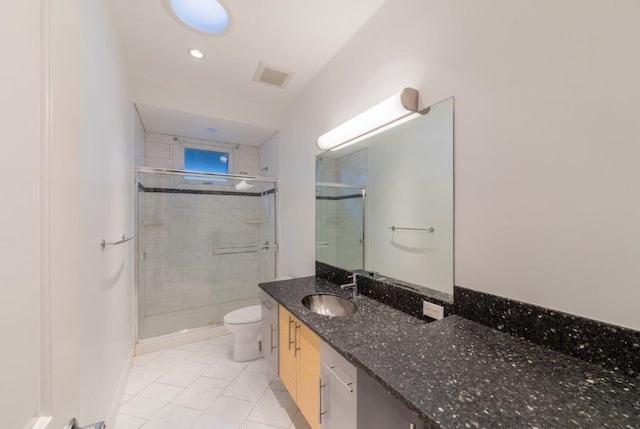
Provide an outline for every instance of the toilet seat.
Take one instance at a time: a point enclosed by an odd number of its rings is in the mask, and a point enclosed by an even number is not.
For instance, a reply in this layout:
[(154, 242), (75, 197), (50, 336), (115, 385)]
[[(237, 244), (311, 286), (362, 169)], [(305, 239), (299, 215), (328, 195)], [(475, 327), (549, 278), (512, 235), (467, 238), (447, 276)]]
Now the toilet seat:
[(241, 325), (255, 323), (260, 322), (262, 318), (262, 311), (260, 305), (256, 305), (252, 306), (246, 307), (228, 313), (224, 316), (223, 323), (231, 325)]

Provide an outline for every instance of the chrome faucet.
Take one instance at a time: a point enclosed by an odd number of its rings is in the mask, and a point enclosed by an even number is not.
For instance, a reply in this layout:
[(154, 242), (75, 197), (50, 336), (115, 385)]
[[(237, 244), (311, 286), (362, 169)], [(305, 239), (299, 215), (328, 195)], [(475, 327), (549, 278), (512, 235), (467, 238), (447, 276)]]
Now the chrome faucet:
[(353, 296), (354, 298), (358, 296), (359, 294), (357, 282), (357, 278), (358, 274), (354, 273), (350, 276), (352, 277), (352, 281), (353, 282), (341, 285), (340, 286), (341, 289), (352, 289), (353, 291)]

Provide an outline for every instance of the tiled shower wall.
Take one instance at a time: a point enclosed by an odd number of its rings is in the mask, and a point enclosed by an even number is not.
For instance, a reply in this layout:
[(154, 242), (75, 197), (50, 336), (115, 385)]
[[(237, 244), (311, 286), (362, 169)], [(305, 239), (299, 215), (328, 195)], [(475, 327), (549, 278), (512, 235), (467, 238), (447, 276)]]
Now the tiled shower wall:
[[(364, 268), (363, 259), (363, 245), (361, 241), (363, 237), (364, 218), (363, 214), (364, 208), (362, 198), (348, 198), (332, 200), (316, 200), (317, 213), (316, 244), (317, 259), (322, 262), (348, 269)], [(358, 185), (368, 185), (368, 152), (364, 149), (336, 159), (323, 157), (317, 164), (317, 181)], [(318, 195), (334, 197), (351, 196), (359, 193), (358, 189), (322, 187)], [(324, 247), (323, 242), (328, 242), (328, 247)], [(367, 229), (363, 238), (367, 239)]]
[[(275, 217), (273, 205), (274, 194), (260, 195), (274, 186), (257, 184), (243, 195), (213, 195), (212, 191), (236, 192), (232, 184), (205, 184), (185, 181), (182, 177), (142, 174), (140, 182), (144, 187), (189, 190), (203, 193), (138, 192), (141, 199), (139, 220), (140, 244), (144, 257), (140, 264), (139, 282), (144, 304), (143, 315), (151, 315), (258, 297), (258, 282), (274, 279), (275, 273), (275, 252), (253, 253), (240, 253), (228, 255), (214, 254), (214, 249), (243, 246), (252, 246), (275, 242)], [(146, 166), (182, 169), (180, 153), (183, 149), (183, 143), (208, 149), (221, 146), (233, 152), (233, 165), (230, 172), (267, 176), (260, 169), (260, 159), (264, 156), (265, 162), (274, 164), (272, 171), (277, 174), (277, 139), (270, 139), (261, 148), (182, 138), (146, 132), (145, 151)]]

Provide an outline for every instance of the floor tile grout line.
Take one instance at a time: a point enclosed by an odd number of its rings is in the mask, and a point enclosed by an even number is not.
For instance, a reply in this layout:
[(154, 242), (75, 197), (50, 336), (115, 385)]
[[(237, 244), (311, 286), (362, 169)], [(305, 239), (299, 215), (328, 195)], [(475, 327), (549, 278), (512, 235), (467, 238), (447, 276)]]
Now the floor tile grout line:
[(249, 401), (245, 399), (242, 399), (229, 396), (221, 394), (220, 393), (219, 397), (223, 397), (225, 398), (234, 400), (239, 401), (250, 403), (255, 405), (256, 404), (252, 401)]
[(248, 420), (248, 416), (250, 416), (253, 411), (257, 406), (257, 405), (264, 395), (265, 395), (266, 391), (267, 390), (265, 390), (260, 397), (254, 404), (254, 405), (250, 411), (247, 416), (247, 418), (245, 418), (240, 426), (241, 426)]
[[(278, 376), (277, 375), (273, 375), (271, 380), (268, 386), (260, 397), (255, 403), (253, 408), (251, 410), (248, 415), (250, 415), (257, 406), (260, 401), (269, 390), (276, 392), (282, 392), (271, 388), (270, 385)], [(291, 424), (286, 428), (279, 426), (271, 424), (266, 424), (266, 426), (270, 426), (277, 427), (283, 429), (289, 429), (294, 422), (295, 418), (300, 411), (296, 404), (296, 411), (293, 418), (291, 420)], [(241, 425), (248, 421), (255, 423), (262, 424), (260, 425), (265, 425), (264, 423), (251, 420), (248, 417), (244, 419)], [(287, 390), (287, 395), (290, 395)], [(261, 374), (264, 375), (270, 375), (268, 374)], [(289, 410), (284, 409), (288, 412)], [(250, 370), (246, 372), (251, 372)]]
[[(143, 417), (136, 416), (130, 415), (130, 416), (139, 418), (147, 420), (147, 422), (154, 418), (157, 415), (168, 405), (176, 405), (171, 402), (176, 398), (176, 397), (182, 393), (181, 391), (180, 393), (178, 393), (170, 399), (168, 403), (166, 404), (159, 410), (150, 417), (147, 419)], [(148, 387), (155, 383), (156, 382), (152, 382)], [(120, 408), (118, 409), (119, 413), (120, 413)], [(172, 387), (177, 387), (175, 386), (169, 386)], [(134, 397), (136, 396), (138, 395), (134, 395)], [(130, 400), (132, 399), (134, 398), (130, 398)], [(144, 390), (147, 388), (143, 389)]]
[[(204, 345), (197, 350), (185, 350), (174, 347), (162, 350), (155, 356), (144, 363), (136, 366), (164, 372), (154, 379), (137, 393), (119, 405), (121, 406), (135, 398), (141, 393), (154, 384), (176, 388), (181, 390), (177, 394), (173, 396), (167, 404), (149, 418), (141, 417), (125, 413), (118, 413), (135, 419), (145, 420), (141, 428), (160, 413), (168, 406), (178, 407), (198, 412), (201, 416), (209, 412), (213, 408), (220, 397), (244, 402), (253, 405), (250, 410), (248, 416), (254, 411), (258, 403), (270, 389), (273, 393), (280, 392), (289, 393), (285, 390), (276, 389), (272, 388), (272, 383), (279, 378), (274, 372), (265, 373), (264, 371), (258, 371), (249, 369), (251, 364), (266, 358), (262, 357), (246, 363), (242, 370), (235, 375), (232, 380), (223, 379), (204, 375), (204, 374), (223, 359), (228, 357), (232, 352), (233, 348), (222, 344), (212, 344), (210, 338)], [(215, 398), (211, 406), (205, 410), (198, 409), (180, 404), (174, 404), (174, 400), (200, 378), (215, 380), (228, 383), (219, 395)], [(254, 401), (232, 397), (224, 394), (228, 387), (240, 377), (243, 373), (251, 374), (269, 378), (267, 386), (258, 399)], [(186, 362), (200, 364), (206, 366), (190, 384), (184, 387), (158, 381), (180, 365)], [(160, 368), (147, 365), (151, 362), (166, 354), (170, 350), (174, 350), (182, 352), (191, 352), (188, 356), (170, 369)], [(228, 351), (216, 359), (212, 364), (190, 360), (193, 356), (209, 345), (226, 348)], [(293, 426), (300, 411), (296, 406), (289, 428)], [(246, 418), (242, 421), (241, 425), (247, 422), (255, 423), (264, 425), (266, 424)], [(266, 425), (286, 429), (280, 426), (267, 423)], [(288, 410), (283, 408), (288, 413), (294, 410)], [(215, 337), (220, 338), (225, 336)]]
[[(184, 388), (182, 389), (185, 390), (193, 384), (199, 378), (203, 376), (202, 374), (208, 370), (210, 368), (206, 368), (208, 369), (203, 370), (190, 384), (185, 387), (177, 386), (166, 383), (163, 383), (159, 381), (155, 381), (159, 383), (172, 386)], [(209, 367), (213, 366), (209, 364), (200, 363), (202, 362), (189, 361), (189, 362), (194, 363), (203, 364), (201, 365), (206, 365)], [(157, 379), (158, 380), (168, 374), (171, 371)]]

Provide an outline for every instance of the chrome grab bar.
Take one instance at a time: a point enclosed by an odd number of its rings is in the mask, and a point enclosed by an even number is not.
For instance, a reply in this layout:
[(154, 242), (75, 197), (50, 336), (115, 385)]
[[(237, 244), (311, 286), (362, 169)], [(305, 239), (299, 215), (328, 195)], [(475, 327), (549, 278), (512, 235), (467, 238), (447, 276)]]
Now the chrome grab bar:
[(108, 246), (115, 246), (129, 241), (135, 238), (133, 235), (128, 237), (123, 232), (121, 239), (117, 241), (113, 242), (107, 242), (106, 239), (102, 239), (100, 243), (101, 249), (103, 250)]
[(327, 241), (323, 242), (316, 242), (316, 248), (325, 248), (329, 247), (329, 242)]
[(323, 361), (323, 365), (351, 392), (353, 392), (353, 390), (351, 386), (354, 382), (350, 382), (348, 383), (346, 382), (332, 369), (335, 368), (335, 365), (329, 366), (325, 363)]
[(392, 230), (392, 231), (401, 230), (423, 231), (434, 233), (435, 229), (432, 227), (424, 229), (425, 228), (414, 228), (400, 227), (392, 226), (388, 228)]
[(275, 244), (273, 245), (266, 245), (258, 246), (260, 245), (248, 246), (227, 247), (215, 248), (213, 250), (213, 254), (216, 255), (239, 254), (240, 253), (256, 253), (269, 251), (273, 251), (277, 250), (277, 245)]

